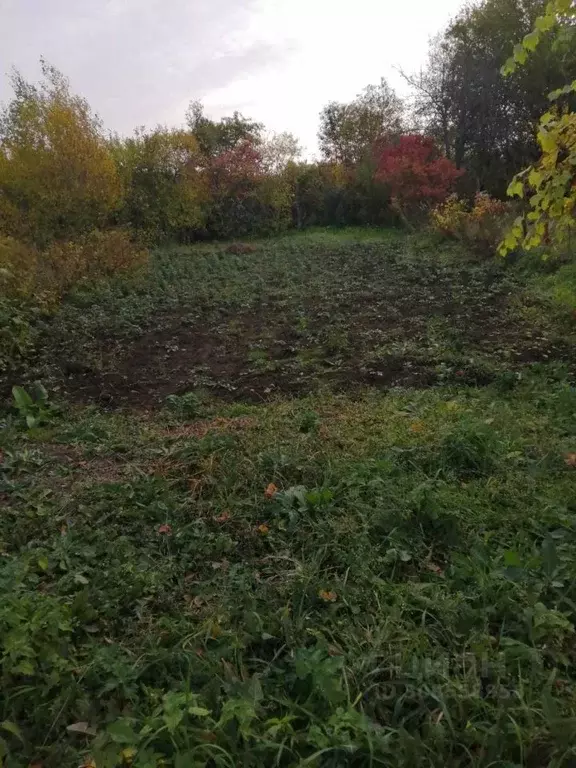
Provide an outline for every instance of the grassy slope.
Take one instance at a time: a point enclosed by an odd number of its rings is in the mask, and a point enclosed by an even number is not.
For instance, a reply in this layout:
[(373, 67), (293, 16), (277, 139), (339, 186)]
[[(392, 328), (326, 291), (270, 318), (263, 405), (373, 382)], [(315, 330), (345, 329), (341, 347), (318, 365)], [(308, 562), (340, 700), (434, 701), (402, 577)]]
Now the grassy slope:
[[(106, 333), (122, 344), (147, 332), (146, 312), (186, 306), (214, 318), (280, 299), (282, 321), (309, 315), (311, 332), (297, 349), (313, 393), (295, 399), (280, 395), (259, 405), (217, 396), (219, 382), (204, 378), (200, 397), (172, 398), (171, 408), (105, 410), (68, 404), (30, 432), (11, 414), (1, 437), (2, 545), (0, 626), (4, 652), (1, 721), (10, 767), (41, 759), (46, 766), (76, 766), (85, 755), (96, 755), (96, 765), (174, 766), (567, 765), (576, 757), (576, 680), (573, 673), (576, 605), (576, 501), (571, 453), (576, 451), (576, 395), (565, 368), (555, 361), (524, 362), (513, 354), (526, 340), (525, 331), (556, 349), (569, 341), (564, 328), (535, 300), (525, 298), (519, 273), (493, 275), (494, 267), (453, 264), (451, 253), (434, 253), (391, 235), (358, 243), (326, 236), (271, 242), (252, 258), (229, 260), (201, 275), (186, 266), (183, 254), (159, 255), (155, 278), (134, 291), (125, 285), (75, 297), (52, 328), (55, 347), (96, 356)], [(397, 278), (389, 297), (415, 287), (401, 278), (419, 258), (433, 290), (440, 273), (465, 289), (473, 275), (489, 310), (491, 297), (507, 296), (500, 324), (515, 331), (496, 337), (492, 351), (481, 346), (471, 319), (457, 336), (431, 297), (432, 330), (423, 332), (408, 357), (436, 371), (436, 388), (371, 390), (329, 391), (319, 353), (311, 364), (301, 350), (326, 344), (315, 310), (336, 310), (344, 293), (353, 306), (337, 322), (362, 317), (353, 350), (332, 353), (345, 366), (393, 341), (364, 334), (366, 294), (375, 277), (366, 267), (392, 258)], [(263, 361), (248, 353), (245, 372), (254, 386)], [(276, 349), (277, 336), (262, 332), (257, 348)], [(478, 366), (489, 373), (487, 386), (472, 387)], [(346, 250), (359, 259), (356, 272), (340, 257)], [(459, 384), (458, 366), (464, 366), (468, 385)], [(324, 254), (333, 254), (330, 270), (322, 269)], [(403, 341), (415, 343), (402, 325)]]

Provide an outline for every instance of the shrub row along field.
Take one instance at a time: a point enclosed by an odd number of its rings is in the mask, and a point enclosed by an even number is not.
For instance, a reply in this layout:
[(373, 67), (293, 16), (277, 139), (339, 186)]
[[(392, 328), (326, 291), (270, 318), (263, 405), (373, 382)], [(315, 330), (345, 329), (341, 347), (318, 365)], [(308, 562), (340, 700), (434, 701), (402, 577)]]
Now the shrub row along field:
[(0, 636), (2, 643), (1, 751), (9, 768), (32, 765), (49, 768), (191, 766), (562, 766), (576, 759), (574, 644), (576, 553), (574, 331), (569, 266), (538, 278), (537, 292), (522, 263), (467, 261), (457, 249), (420, 237), (383, 232), (299, 235), (246, 246), (219, 245), (159, 251), (141, 275), (74, 290), (54, 317), (34, 320), (28, 341), (38, 385), (15, 390), (15, 405), (4, 412), (1, 436)]

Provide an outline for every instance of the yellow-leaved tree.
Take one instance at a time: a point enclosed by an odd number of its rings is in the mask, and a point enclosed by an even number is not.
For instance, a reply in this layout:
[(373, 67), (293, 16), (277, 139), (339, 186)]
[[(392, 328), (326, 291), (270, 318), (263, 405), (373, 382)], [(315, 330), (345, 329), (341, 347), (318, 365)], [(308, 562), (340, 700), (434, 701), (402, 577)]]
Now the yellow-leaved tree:
[(56, 240), (74, 238), (106, 224), (111, 214), (119, 205), (121, 187), (113, 158), (100, 121), (92, 112), (86, 100), (71, 93), (68, 81), (58, 70), (41, 60), (43, 79), (38, 85), (28, 83), (17, 70), (13, 72), (11, 80), (14, 96), (0, 114), (0, 232), (43, 248)]

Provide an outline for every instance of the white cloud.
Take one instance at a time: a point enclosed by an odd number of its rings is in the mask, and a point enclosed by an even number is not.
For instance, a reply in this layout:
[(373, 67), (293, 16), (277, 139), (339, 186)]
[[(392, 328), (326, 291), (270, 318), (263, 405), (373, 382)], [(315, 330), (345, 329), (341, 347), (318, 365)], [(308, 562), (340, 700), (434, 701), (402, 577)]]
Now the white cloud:
[[(314, 148), (320, 108), (330, 100), (350, 100), (366, 85), (385, 77), (397, 88), (403, 86), (394, 66), (415, 70), (425, 61), (428, 38), (437, 32), (459, 8), (462, 0), (413, 0), (405, 4), (391, 0), (188, 0), (0, 0), (2, 19), (0, 42), (2, 70), (16, 64), (28, 78), (38, 75), (37, 59), (43, 55), (70, 77), (74, 89), (86, 96), (110, 129), (128, 132), (138, 124), (181, 123), (189, 100), (202, 97), (209, 113), (219, 116), (237, 108), (275, 131), (290, 130), (310, 149)], [(0, 82), (7, 96), (6, 80)]]

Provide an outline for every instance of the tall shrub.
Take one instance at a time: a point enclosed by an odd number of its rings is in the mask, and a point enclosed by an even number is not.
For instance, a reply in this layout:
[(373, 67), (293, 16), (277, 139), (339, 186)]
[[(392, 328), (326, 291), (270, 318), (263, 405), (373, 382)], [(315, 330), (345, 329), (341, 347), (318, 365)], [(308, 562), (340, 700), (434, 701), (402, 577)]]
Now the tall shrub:
[(17, 71), (11, 76), (14, 96), (0, 115), (0, 231), (42, 247), (54, 240), (75, 237), (94, 228), (103, 226), (120, 202), (120, 184), (115, 165), (99, 121), (83, 98), (72, 94), (67, 79), (47, 63), (42, 62), (43, 81), (38, 85), (28, 84)]
[(404, 219), (412, 219), (420, 214), (427, 212), (433, 205), (446, 199), (458, 178), (463, 172), (439, 152), (432, 138), (419, 135), (403, 135), (397, 142), (383, 146), (379, 152), (376, 178), (387, 185), (390, 191), (393, 206)]
[(147, 242), (157, 243), (169, 240), (184, 241), (191, 240), (204, 225), (206, 204), (208, 200), (208, 189), (202, 169), (203, 162), (196, 137), (188, 131), (158, 128), (151, 132), (138, 131), (133, 137), (124, 141), (114, 140), (113, 151), (124, 190), (124, 204), (120, 217), (121, 221), (143, 235)]

